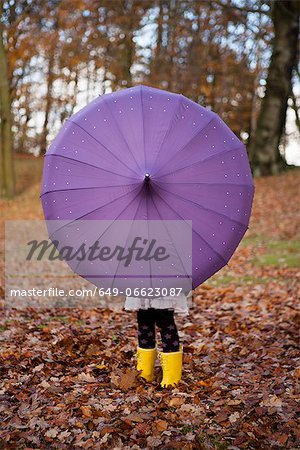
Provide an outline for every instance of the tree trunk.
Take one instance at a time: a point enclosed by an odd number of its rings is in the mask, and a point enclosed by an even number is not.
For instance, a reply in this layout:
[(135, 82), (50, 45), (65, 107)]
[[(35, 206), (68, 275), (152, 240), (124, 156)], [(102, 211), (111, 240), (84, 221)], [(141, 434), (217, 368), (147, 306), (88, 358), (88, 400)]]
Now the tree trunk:
[[(0, 129), (1, 170), (0, 174), (1, 180), (1, 195), (8, 197), (13, 197), (15, 193), (15, 183), (13, 157), (12, 142), (11, 119), (11, 109), (10, 90), (8, 76), (8, 72), (7, 59), (3, 39), (3, 27), (0, 21), (0, 119), (1, 131)], [(1, 1), (0, 8), (0, 16), (1, 14), (3, 5)]]
[(40, 143), (40, 154), (43, 155), (47, 152), (47, 141), (48, 127), (49, 117), (52, 105), (53, 99), (53, 91), (54, 75), (53, 68), (55, 57), (55, 46), (51, 51), (50, 56), (48, 62), (47, 87), (46, 101), (45, 108), (45, 113), (42, 133)]
[(161, 57), (162, 44), (163, 26), (163, 0), (159, 0), (158, 6), (159, 10), (156, 25), (157, 25), (156, 44), (154, 49), (152, 53), (152, 56), (150, 64), (150, 74), (149, 74), (151, 81), (157, 82), (158, 87), (159, 85), (159, 78), (158, 74), (160, 73)]
[(300, 6), (299, 2), (291, 0), (290, 1), (279, 0), (272, 2), (272, 18), (274, 25), (274, 36), (271, 60), (268, 73), (265, 95), (262, 100), (261, 109), (257, 123), (257, 127), (255, 132), (251, 139), (249, 147), (249, 158), (253, 169), (254, 175), (266, 175), (278, 173), (286, 167), (286, 162), (280, 154), (279, 149), (280, 140), (284, 131), (286, 119), (287, 103), (291, 90), (291, 82), (293, 69), (297, 60), (297, 46), (299, 30), (299, 18)]

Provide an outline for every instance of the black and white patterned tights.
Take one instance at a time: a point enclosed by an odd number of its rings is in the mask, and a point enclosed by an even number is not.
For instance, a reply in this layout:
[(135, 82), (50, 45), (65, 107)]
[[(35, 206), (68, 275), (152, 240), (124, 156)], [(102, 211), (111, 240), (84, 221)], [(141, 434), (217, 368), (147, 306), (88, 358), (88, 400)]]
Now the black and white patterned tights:
[(137, 311), (138, 331), (138, 339), (139, 347), (147, 349), (154, 348), (156, 344), (155, 331), (155, 325), (159, 327), (162, 342), (163, 352), (175, 352), (179, 350), (179, 337), (176, 325), (174, 319), (174, 310), (168, 309), (158, 309), (151, 308), (147, 309), (140, 309)]

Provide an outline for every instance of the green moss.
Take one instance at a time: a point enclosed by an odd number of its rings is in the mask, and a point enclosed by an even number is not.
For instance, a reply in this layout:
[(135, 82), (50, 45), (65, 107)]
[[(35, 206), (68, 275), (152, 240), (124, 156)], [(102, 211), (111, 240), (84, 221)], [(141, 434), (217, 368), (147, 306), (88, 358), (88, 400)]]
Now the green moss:
[(47, 327), (49, 325), (45, 324), (38, 324), (35, 326), (39, 329), (43, 329)]
[(74, 322), (74, 326), (75, 325), (81, 326), (86, 324), (86, 322), (82, 320), (77, 320)]
[(223, 440), (221, 436), (208, 436), (203, 433), (199, 433), (196, 437), (196, 441), (200, 446), (201, 449), (207, 448), (217, 450), (227, 450), (228, 448), (228, 443)]

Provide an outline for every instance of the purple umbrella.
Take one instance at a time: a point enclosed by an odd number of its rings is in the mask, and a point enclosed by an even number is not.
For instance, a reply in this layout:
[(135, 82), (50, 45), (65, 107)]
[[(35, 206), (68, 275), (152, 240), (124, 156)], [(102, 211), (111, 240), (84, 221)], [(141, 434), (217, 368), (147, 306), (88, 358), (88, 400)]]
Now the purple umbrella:
[[(41, 197), (46, 222), (61, 220), (73, 224), (77, 221), (101, 220), (192, 221), (192, 256), (191, 271), (193, 289), (202, 283), (227, 264), (248, 228), (254, 193), (254, 184), (245, 146), (216, 114), (181, 95), (145, 86), (138, 86), (110, 94), (102, 95), (67, 120), (45, 156)], [(87, 273), (87, 268), (79, 270), (70, 264), (76, 272), (98, 285), (96, 274), (102, 283), (106, 275), (98, 268), (92, 273)], [(94, 230), (85, 228), (84, 235), (95, 235)]]

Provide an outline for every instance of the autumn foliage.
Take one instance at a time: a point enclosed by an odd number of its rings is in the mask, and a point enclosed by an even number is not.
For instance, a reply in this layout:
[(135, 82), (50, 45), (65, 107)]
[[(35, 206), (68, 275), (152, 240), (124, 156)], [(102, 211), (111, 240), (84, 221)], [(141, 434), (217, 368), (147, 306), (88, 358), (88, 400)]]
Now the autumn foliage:
[[(155, 381), (149, 384), (140, 379), (135, 369), (135, 353), (137, 341), (137, 327), (134, 313), (104, 309), (2, 310), (0, 330), (1, 350), (1, 448), (10, 449), (149, 449), (276, 449), (299, 448), (300, 442), (297, 414), (299, 410), (299, 313), (297, 299), (299, 295), (299, 222), (297, 201), (300, 171), (296, 170), (285, 175), (256, 180), (256, 191), (250, 228), (229, 264), (195, 291), (194, 304), (189, 317), (177, 319), (184, 350), (183, 378), (178, 388), (171, 390), (160, 389), (161, 369), (157, 364)], [(37, 184), (12, 201), (1, 201), (0, 207), (5, 219), (42, 217)]]

